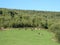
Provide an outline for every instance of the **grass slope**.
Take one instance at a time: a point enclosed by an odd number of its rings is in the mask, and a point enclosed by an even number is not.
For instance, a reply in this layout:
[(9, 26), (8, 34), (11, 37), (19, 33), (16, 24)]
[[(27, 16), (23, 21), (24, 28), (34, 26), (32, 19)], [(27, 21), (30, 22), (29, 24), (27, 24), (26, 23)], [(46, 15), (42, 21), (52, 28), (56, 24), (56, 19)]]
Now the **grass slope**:
[[(0, 31), (0, 45), (56, 45), (60, 45), (60, 44), (58, 44), (58, 43), (53, 41), (52, 38), (52, 34), (51, 33), (44, 30), (37, 30), (31, 31), (30, 29), (26, 30), (22, 29), (23, 30), (18, 30), (14, 29), (16, 30), (10, 30), (4, 31)], [(39, 33), (40, 33), (40, 34), (39, 35)]]

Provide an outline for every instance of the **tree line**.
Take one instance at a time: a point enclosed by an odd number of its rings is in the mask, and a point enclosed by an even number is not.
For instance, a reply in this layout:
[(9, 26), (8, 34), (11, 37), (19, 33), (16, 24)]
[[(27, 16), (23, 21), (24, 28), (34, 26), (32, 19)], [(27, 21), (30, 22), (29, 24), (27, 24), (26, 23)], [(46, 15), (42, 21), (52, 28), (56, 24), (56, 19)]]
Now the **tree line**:
[(0, 8), (0, 27), (9, 28), (7, 27), (13, 28), (26, 27), (37, 27), (44, 28), (48, 29), (50, 25), (51, 25), (55, 22), (56, 22), (58, 18), (56, 17), (60, 17), (59, 13), (60, 14), (59, 12), (52, 12), (46, 11), (42, 11), (28, 10), (22, 10), (12, 9)]

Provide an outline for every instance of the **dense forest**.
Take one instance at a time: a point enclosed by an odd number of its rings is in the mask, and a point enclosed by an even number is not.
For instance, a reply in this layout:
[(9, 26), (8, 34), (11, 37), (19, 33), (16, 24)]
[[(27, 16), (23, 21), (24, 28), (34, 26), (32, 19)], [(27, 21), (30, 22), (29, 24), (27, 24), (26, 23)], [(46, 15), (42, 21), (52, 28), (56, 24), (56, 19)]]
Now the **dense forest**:
[(22, 10), (14, 9), (0, 8), (0, 29), (1, 27), (8, 28), (14, 28), (27, 27), (36, 27), (48, 29), (50, 26), (58, 22), (59, 22), (60, 18), (60, 12), (53, 12), (47, 11), (43, 11), (29, 10)]

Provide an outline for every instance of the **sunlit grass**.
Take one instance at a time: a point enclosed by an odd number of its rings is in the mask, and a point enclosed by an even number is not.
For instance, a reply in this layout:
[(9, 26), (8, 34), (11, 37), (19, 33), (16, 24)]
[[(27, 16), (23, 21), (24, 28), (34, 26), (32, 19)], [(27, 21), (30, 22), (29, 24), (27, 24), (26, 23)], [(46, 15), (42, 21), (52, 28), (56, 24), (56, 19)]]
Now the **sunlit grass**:
[(49, 32), (45, 30), (33, 30), (33, 31), (30, 29), (26, 30), (22, 29), (12, 29), (10, 30), (0, 31), (0, 45), (60, 45), (60, 44), (59, 44), (56, 42), (52, 40), (52, 33)]

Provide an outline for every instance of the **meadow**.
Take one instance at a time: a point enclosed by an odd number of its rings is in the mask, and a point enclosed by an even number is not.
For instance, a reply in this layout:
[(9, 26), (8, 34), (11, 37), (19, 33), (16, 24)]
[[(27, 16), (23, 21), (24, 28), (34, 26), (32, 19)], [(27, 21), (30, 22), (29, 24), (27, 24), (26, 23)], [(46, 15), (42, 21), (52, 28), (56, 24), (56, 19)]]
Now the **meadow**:
[(1, 30), (0, 33), (0, 45), (60, 45), (60, 44), (53, 40), (52, 41), (53, 37), (53, 35), (50, 31), (49, 33), (48, 31), (43, 29), (39, 30), (35, 30), (27, 29), (28, 30), (22, 29), (7, 29), (5, 30)]

